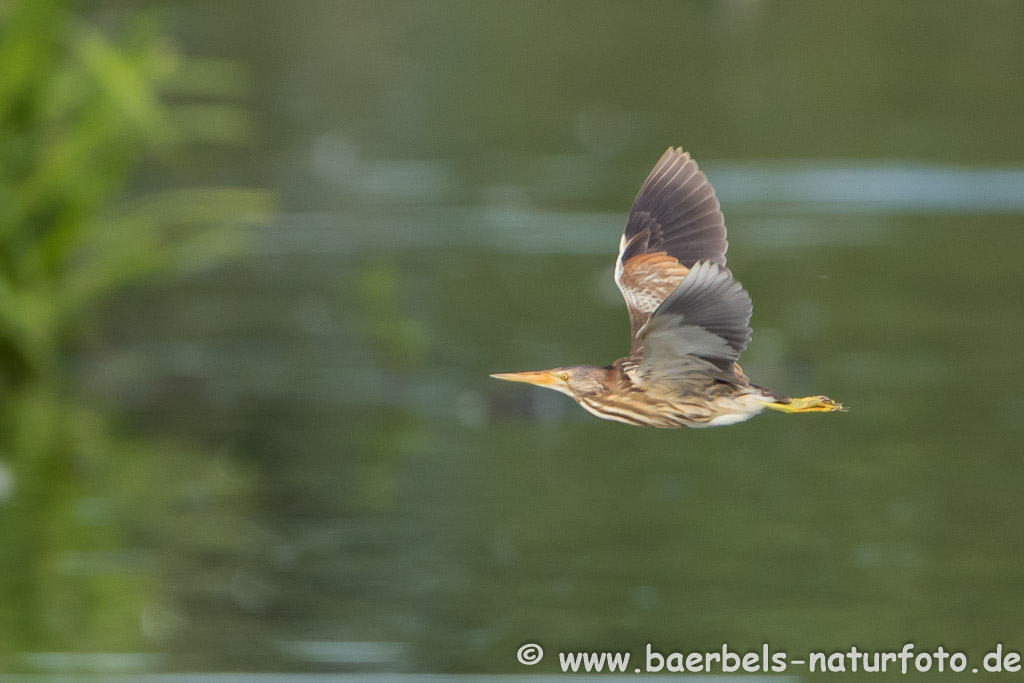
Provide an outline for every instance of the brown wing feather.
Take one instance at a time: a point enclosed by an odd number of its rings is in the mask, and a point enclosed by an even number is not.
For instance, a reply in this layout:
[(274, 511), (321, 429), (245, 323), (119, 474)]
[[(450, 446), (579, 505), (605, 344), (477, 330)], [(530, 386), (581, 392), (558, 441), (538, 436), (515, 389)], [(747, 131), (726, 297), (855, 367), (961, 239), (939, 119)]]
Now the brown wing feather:
[(637, 333), (657, 307), (674, 289), (697, 261), (707, 261), (724, 267), (727, 244), (724, 220), (717, 197), (705, 175), (687, 153), (679, 149), (669, 148), (652, 170), (637, 195), (620, 242), (620, 249), (615, 270), (615, 280), (627, 304), (631, 326), (631, 357), (639, 357), (642, 352), (642, 342), (637, 339)]
[(690, 269), (683, 266), (674, 258), (663, 252), (636, 255), (628, 259), (616, 273), (616, 280), (626, 302), (630, 320), (631, 336), (630, 357), (639, 357), (642, 351), (642, 341), (637, 338), (637, 333), (658, 307), (675, 289)]

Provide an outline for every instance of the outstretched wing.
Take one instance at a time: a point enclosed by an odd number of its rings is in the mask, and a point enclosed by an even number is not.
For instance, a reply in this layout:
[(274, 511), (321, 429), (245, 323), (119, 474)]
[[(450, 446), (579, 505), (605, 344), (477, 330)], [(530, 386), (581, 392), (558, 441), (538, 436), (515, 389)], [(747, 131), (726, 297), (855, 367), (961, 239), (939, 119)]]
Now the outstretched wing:
[(676, 287), (696, 262), (704, 260), (724, 267), (727, 246), (724, 219), (714, 190), (704, 174), (685, 151), (669, 147), (646, 179), (635, 200), (621, 240), (615, 271), (615, 280), (627, 304), (631, 326), (631, 356), (637, 357), (642, 349), (636, 334), (654, 311)]
[(712, 376), (727, 379), (736, 378), (734, 365), (749, 342), (751, 335), (750, 321), (752, 305), (749, 295), (726, 269), (714, 263), (701, 261), (695, 264), (673, 292), (664, 300), (638, 332), (637, 336), (644, 349), (637, 373), (641, 380), (655, 382), (678, 382), (694, 375)]

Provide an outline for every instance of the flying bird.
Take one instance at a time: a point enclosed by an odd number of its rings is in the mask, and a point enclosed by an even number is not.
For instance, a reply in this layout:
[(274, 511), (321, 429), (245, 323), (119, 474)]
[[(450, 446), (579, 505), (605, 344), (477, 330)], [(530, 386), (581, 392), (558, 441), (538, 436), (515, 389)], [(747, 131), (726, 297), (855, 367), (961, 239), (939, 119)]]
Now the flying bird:
[(718, 198), (710, 182), (687, 152), (670, 147), (652, 170), (635, 198), (620, 244), (613, 276), (628, 308), (631, 336), (630, 353), (606, 367), (574, 365), (538, 371), (492, 374), (499, 379), (532, 384), (564, 393), (597, 417), (634, 425), (666, 428), (723, 426), (742, 422), (767, 409), (788, 413), (844, 411), (843, 405), (825, 396), (792, 398), (751, 383), (737, 362), (751, 338), (752, 299), (726, 266), (726, 229)]

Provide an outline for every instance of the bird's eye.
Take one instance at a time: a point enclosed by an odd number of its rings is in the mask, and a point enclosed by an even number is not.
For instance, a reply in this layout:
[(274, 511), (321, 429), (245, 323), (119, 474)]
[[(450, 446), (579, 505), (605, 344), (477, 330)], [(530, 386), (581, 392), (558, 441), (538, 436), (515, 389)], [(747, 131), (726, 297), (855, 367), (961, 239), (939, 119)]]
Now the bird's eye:
[(569, 377), (569, 373), (562, 373), (559, 378), (563, 381), (568, 381)]

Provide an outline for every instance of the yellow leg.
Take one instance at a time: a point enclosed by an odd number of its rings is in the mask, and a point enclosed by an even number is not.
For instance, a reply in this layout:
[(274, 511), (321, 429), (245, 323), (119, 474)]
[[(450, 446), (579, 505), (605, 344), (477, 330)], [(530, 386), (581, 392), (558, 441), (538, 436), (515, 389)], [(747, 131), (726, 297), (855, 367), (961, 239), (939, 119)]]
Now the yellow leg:
[(764, 406), (768, 409), (786, 413), (827, 412), (846, 411), (847, 409), (841, 404), (825, 396), (811, 396), (809, 397), (793, 398), (788, 403), (772, 402), (766, 402)]

